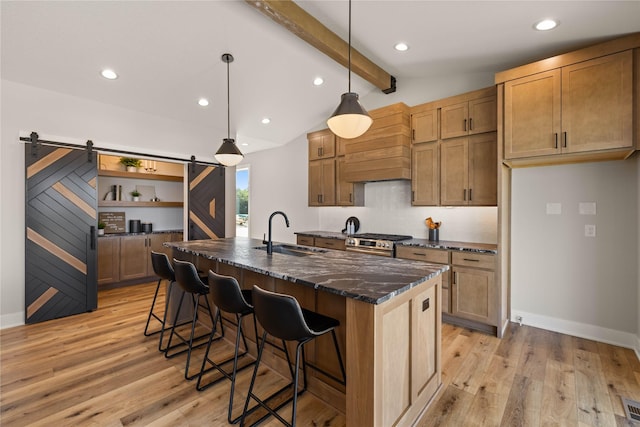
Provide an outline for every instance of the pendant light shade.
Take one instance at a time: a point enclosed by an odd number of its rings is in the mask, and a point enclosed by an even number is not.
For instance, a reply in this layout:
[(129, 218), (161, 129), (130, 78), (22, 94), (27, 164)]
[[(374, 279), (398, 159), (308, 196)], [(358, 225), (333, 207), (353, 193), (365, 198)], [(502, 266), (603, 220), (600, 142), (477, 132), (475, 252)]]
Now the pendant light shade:
[(365, 133), (369, 128), (373, 121), (366, 111), (361, 105), (358, 100), (359, 97), (357, 93), (349, 92), (343, 94), (339, 105), (332, 115), (327, 121), (328, 126), (333, 133), (342, 138), (349, 139), (355, 138)]
[(221, 56), (221, 60), (227, 64), (227, 115), (228, 133), (227, 138), (224, 138), (222, 144), (215, 155), (216, 160), (223, 165), (231, 167), (236, 165), (242, 160), (244, 156), (235, 143), (234, 139), (230, 138), (230, 106), (229, 74), (229, 63), (235, 60), (231, 54), (226, 53)]
[(367, 111), (363, 108), (359, 102), (359, 97), (357, 93), (351, 92), (351, 0), (349, 0), (349, 20), (348, 43), (348, 92), (343, 94), (339, 105), (332, 115), (327, 121), (327, 125), (334, 134), (342, 138), (349, 139), (359, 137), (367, 131), (373, 122)]

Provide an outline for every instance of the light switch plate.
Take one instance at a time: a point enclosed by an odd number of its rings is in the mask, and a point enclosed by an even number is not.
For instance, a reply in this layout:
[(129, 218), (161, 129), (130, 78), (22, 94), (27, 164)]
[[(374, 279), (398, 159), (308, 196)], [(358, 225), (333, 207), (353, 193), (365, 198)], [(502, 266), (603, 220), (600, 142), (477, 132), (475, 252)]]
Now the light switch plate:
[(549, 215), (560, 215), (562, 211), (561, 207), (561, 203), (547, 203), (546, 206), (546, 214)]
[(596, 215), (596, 202), (580, 202), (579, 205), (579, 214), (582, 215)]
[(585, 227), (584, 231), (585, 237), (596, 237), (596, 225), (588, 225), (588, 223)]

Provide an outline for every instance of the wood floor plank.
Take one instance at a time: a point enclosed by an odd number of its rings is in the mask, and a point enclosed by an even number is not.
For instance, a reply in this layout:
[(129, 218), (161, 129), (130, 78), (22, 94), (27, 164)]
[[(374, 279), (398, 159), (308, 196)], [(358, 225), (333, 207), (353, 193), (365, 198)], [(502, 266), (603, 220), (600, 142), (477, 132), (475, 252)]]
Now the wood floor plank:
[[(146, 337), (142, 334), (156, 283), (100, 291), (98, 309), (92, 312), (36, 324), (0, 330), (0, 423), (3, 427), (42, 426), (225, 426), (230, 383), (223, 381), (202, 392), (195, 391), (195, 383), (184, 381), (185, 356), (165, 359), (157, 349), (159, 335)], [(620, 395), (640, 400), (640, 363), (632, 350), (515, 324), (510, 324), (502, 340), (457, 326), (442, 324), (442, 352), (443, 384), (442, 391), (419, 422), (418, 426), (580, 426), (632, 426), (624, 419)], [(300, 396), (298, 411), (299, 426), (345, 427), (345, 416), (307, 392)], [(263, 396), (285, 385), (289, 381), (274, 371), (261, 367), (255, 392)], [(238, 374), (234, 415), (241, 414), (253, 369), (249, 368)], [(230, 345), (213, 345), (212, 357), (226, 358)], [(204, 350), (203, 346), (193, 352), (192, 369), (199, 370)], [(291, 413), (291, 404), (278, 411), (288, 420)], [(280, 426), (277, 420), (267, 419), (262, 426)], [(164, 296), (162, 291), (157, 304), (162, 307)]]
[(541, 409), (541, 425), (547, 426), (558, 425), (577, 425), (578, 420), (577, 415), (575, 370), (572, 363), (569, 364), (549, 359), (546, 366)]

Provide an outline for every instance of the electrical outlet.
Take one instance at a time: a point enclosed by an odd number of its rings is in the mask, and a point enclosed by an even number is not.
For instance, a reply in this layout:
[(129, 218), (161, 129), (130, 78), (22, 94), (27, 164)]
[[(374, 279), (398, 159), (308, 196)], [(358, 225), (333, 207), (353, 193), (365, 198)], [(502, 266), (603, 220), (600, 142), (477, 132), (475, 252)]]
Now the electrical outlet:
[(585, 237), (596, 237), (596, 225), (591, 225), (587, 224), (586, 226), (585, 224), (584, 233)]
[(516, 317), (516, 321), (518, 322), (520, 326), (522, 326), (522, 322), (523, 320), (522, 316), (518, 315)]

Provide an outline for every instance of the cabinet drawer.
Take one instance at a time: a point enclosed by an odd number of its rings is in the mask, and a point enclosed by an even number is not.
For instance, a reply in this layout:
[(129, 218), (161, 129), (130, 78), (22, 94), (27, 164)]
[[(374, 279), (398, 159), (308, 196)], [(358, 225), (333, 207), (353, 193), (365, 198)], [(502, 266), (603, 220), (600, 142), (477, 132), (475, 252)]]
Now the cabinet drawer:
[(332, 249), (341, 250), (345, 250), (346, 246), (345, 245), (345, 240), (337, 239), (326, 238), (316, 237), (315, 240), (315, 246), (318, 247)]
[(406, 246), (396, 246), (396, 257), (401, 258), (436, 263), (445, 264), (449, 264), (449, 252), (445, 250), (416, 247)]
[(481, 254), (466, 252), (452, 252), (452, 264), (455, 265), (473, 267), (494, 270), (495, 268), (495, 256), (488, 254)]
[(297, 238), (297, 244), (302, 245), (310, 246), (314, 246), (314, 238), (310, 236), (302, 236), (298, 235)]

